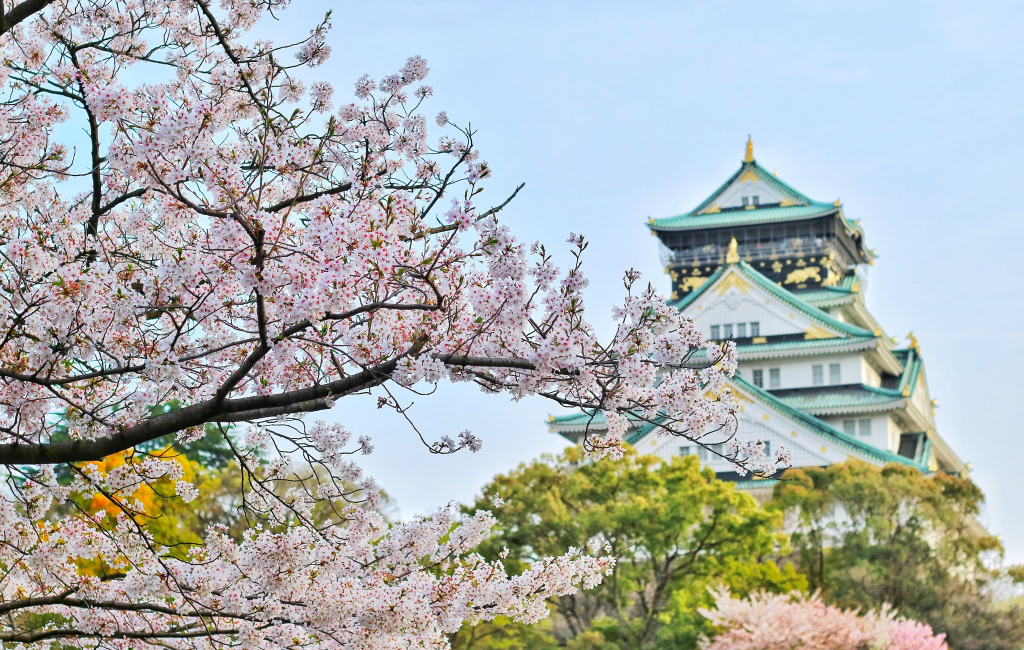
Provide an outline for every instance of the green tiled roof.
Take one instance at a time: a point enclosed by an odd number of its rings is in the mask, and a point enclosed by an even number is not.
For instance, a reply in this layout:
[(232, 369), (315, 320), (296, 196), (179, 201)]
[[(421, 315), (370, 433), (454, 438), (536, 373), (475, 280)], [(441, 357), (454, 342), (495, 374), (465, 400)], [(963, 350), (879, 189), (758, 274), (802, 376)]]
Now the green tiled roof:
[[(712, 228), (746, 224), (808, 219), (833, 213), (837, 213), (848, 231), (862, 239), (863, 231), (858, 222), (847, 219), (840, 205), (816, 201), (799, 192), (760, 166), (756, 161), (746, 162), (721, 186), (699, 205), (689, 212), (671, 217), (649, 220), (648, 227), (655, 231), (674, 231), (701, 228)], [(748, 172), (755, 174), (759, 180), (773, 187), (787, 197), (794, 205), (772, 205), (756, 206), (752, 209), (726, 209), (710, 213), (705, 212), (732, 183)], [(875, 256), (871, 250), (863, 250), (869, 259)]]
[(846, 302), (852, 299), (859, 291), (860, 279), (855, 273), (844, 277), (840, 283), (832, 287), (824, 287), (802, 291), (796, 294), (803, 301), (816, 306), (832, 306)]
[(844, 347), (850, 347), (860, 349), (868, 347), (879, 338), (875, 336), (862, 336), (843, 339), (812, 339), (808, 341), (780, 341), (776, 343), (762, 343), (758, 345), (740, 345), (735, 347), (740, 356), (758, 353), (786, 352), (792, 350), (806, 351), (810, 353), (823, 348)]
[[(823, 351), (827, 353), (858, 351), (868, 349), (874, 346), (880, 337), (873, 336), (857, 336), (853, 337), (782, 341), (754, 344), (747, 344), (737, 345), (737, 350), (740, 360), (753, 360), (774, 357), (782, 353), (793, 353), (785, 356), (807, 356), (816, 354)], [(705, 350), (698, 350), (693, 353), (693, 359), (700, 359), (705, 357)]]
[(877, 410), (883, 410), (886, 406), (909, 398), (914, 394), (922, 364), (920, 356), (915, 349), (895, 350), (894, 355), (904, 366), (904, 370), (894, 387), (876, 387), (860, 384), (831, 387), (795, 389), (779, 391), (771, 393), (780, 401), (795, 409), (821, 415), (841, 412), (846, 409), (881, 407)]
[(878, 337), (873, 336), (858, 336), (846, 338), (815, 339), (805, 340), (772, 342), (761, 344), (737, 345), (737, 351), (741, 358), (749, 358), (760, 353), (769, 354), (790, 351), (798, 351), (810, 354), (822, 349), (837, 348), (844, 348), (864, 349), (870, 347)]
[(603, 426), (607, 423), (603, 413), (581, 412), (560, 416), (552, 416), (548, 425), (579, 426), (585, 425), (589, 422), (592, 424), (598, 424)]
[(849, 385), (820, 390), (800, 389), (775, 395), (779, 400), (794, 408), (809, 412), (825, 412), (846, 409), (888, 405), (906, 398), (897, 390), (879, 388), (863, 385)]
[(840, 321), (827, 313), (809, 304), (793, 293), (769, 279), (743, 260), (737, 263), (720, 266), (701, 287), (693, 291), (674, 303), (679, 310), (683, 309), (712, 287), (718, 279), (732, 268), (737, 268), (756, 285), (797, 311), (814, 320), (849, 336), (860, 337), (874, 337), (874, 332)]
[(918, 378), (923, 366), (921, 357), (917, 349), (913, 348), (905, 349), (893, 350), (893, 354), (897, 359), (905, 368), (904, 372), (900, 377), (898, 385), (896, 388), (901, 394), (907, 388), (909, 392), (912, 396), (918, 383)]
[(903, 456), (871, 446), (836, 429), (819, 419), (796, 408), (790, 406), (765, 390), (745, 381), (739, 376), (732, 379), (742, 388), (754, 394), (767, 405), (777, 411), (800, 422), (806, 426), (833, 440), (840, 446), (865, 456), (871, 457), (883, 463), (894, 462), (914, 466), (927, 474), (927, 467)]
[[(560, 416), (551, 416), (548, 422), (548, 427), (566, 429), (576, 427), (592, 427), (598, 431), (606, 429), (607, 421), (603, 413), (581, 412)], [(625, 441), (630, 444), (634, 444), (656, 426), (648, 422), (644, 422), (628, 416), (635, 429), (626, 435)]]
[(687, 213), (677, 216), (652, 220), (648, 225), (654, 230), (678, 230), (724, 226), (811, 218), (839, 211), (838, 207), (831, 204), (815, 202), (809, 205), (761, 207), (751, 210), (727, 210), (710, 214), (701, 214)]
[[(834, 428), (818, 418), (794, 407), (765, 390), (745, 381), (742, 377), (737, 376), (732, 378), (739, 388), (754, 395), (760, 401), (774, 410), (798, 422), (840, 446), (863, 457), (870, 458), (882, 463), (895, 462), (912, 466), (924, 472), (928, 471), (927, 467), (910, 459), (869, 445)], [(590, 413), (578, 413), (565, 416), (551, 418), (548, 424), (553, 427), (585, 426), (588, 422), (599, 429), (605, 425), (605, 418), (600, 414), (594, 415), (592, 419)], [(635, 444), (655, 428), (653, 424), (645, 423), (627, 437), (626, 441), (631, 444)]]

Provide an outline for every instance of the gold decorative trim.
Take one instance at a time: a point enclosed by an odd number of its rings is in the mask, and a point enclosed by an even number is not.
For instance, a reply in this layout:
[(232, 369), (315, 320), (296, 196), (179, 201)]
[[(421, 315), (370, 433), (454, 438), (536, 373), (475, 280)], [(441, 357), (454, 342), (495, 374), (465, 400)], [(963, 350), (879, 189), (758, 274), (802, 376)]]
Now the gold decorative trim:
[(748, 140), (746, 144), (746, 147), (744, 159), (743, 159), (745, 163), (753, 163), (754, 159), (752, 138), (748, 134)]
[(740, 258), (738, 252), (738, 245), (737, 241), (734, 236), (730, 242), (725, 260), (727, 264), (735, 264), (739, 262)]
[(800, 268), (789, 273), (785, 281), (786, 284), (796, 284), (806, 282), (812, 279), (820, 283), (821, 279), (819, 272), (821, 267), (815, 266), (811, 266), (804, 268)]
[(685, 277), (680, 285), (680, 288), (687, 292), (695, 290), (700, 288), (707, 282), (709, 278), (697, 276), (699, 277)]
[(816, 326), (812, 325), (807, 329), (805, 331), (805, 340), (829, 339), (834, 338), (840, 338), (835, 334)]
[(736, 288), (745, 294), (749, 295), (749, 290), (751, 285), (736, 272), (732, 272), (727, 275), (719, 284), (716, 289), (720, 298), (725, 292), (734, 287)]
[(796, 202), (789, 199), (784, 198), (780, 200), (779, 207), (788, 207), (797, 206)]
[(743, 174), (738, 181), (740, 183), (745, 183), (751, 181), (758, 183), (760, 179), (756, 173), (752, 170), (749, 170)]

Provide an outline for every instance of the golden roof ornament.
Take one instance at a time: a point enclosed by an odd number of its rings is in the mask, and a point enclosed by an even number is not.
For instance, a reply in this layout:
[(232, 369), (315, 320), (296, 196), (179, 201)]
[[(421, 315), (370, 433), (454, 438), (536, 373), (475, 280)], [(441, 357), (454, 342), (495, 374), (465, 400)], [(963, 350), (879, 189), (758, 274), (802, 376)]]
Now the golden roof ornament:
[(920, 354), (920, 349), (918, 341), (916, 337), (912, 331), (907, 333), (907, 338), (909, 342), (909, 348), (915, 350)]
[(740, 261), (740, 257), (738, 253), (738, 244), (736, 239), (732, 238), (731, 242), (730, 242), (726, 258), (726, 264), (735, 264)]
[(748, 135), (748, 140), (746, 144), (746, 150), (744, 158), (744, 163), (750, 163), (754, 162), (753, 147), (752, 139), (750, 135)]

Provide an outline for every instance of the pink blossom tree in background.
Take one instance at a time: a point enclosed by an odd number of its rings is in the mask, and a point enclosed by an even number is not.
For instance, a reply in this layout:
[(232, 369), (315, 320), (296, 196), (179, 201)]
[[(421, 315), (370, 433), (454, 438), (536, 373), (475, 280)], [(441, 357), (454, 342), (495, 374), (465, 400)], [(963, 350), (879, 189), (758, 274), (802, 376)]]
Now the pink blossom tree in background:
[(727, 590), (712, 591), (716, 608), (699, 610), (720, 632), (711, 640), (706, 639), (701, 643), (704, 650), (865, 650), (947, 650), (943, 635), (935, 635), (928, 625), (897, 617), (888, 607), (879, 612), (870, 611), (862, 615), (853, 610), (845, 610), (823, 603), (818, 595), (755, 593), (744, 599), (733, 598)]
[[(304, 420), (348, 396), (376, 391), (379, 407), (407, 412), (402, 392), (442, 381), (476, 382), (485, 392), (543, 396), (560, 405), (604, 413), (609, 433), (586, 440), (594, 454), (616, 453), (631, 422), (649, 422), (699, 443), (713, 432), (734, 434), (736, 404), (722, 382), (736, 365), (734, 349), (707, 343), (691, 323), (629, 271), (611, 339), (601, 342), (584, 316), (583, 237), (570, 236), (573, 264), (560, 273), (543, 245), (523, 246), (497, 218), (519, 189), (490, 209), (478, 208), (490, 169), (473, 146), (473, 131), (437, 114), (435, 138), (419, 107), (431, 94), (426, 61), (414, 56), (395, 75), (357, 80), (354, 103), (337, 99), (327, 82), (302, 83), (295, 71), (327, 62), (329, 16), (302, 42), (282, 47), (247, 37), (247, 31), (289, 3), (282, 0), (24, 0), (3, 18), (0, 118), (0, 460), (7, 473), (0, 501), (0, 641), (7, 643), (118, 647), (440, 646), (462, 623), (504, 615), (531, 622), (547, 614), (543, 599), (595, 584), (610, 565), (599, 544), (536, 562), (518, 577), (472, 552), (494, 521), (486, 511), (461, 520), (453, 509), (391, 526), (372, 507), (379, 493), (350, 457), (373, 447), (338, 424)], [(172, 455), (147, 451), (146, 444), (169, 435), (184, 445), (208, 435), (225, 435), (241, 479), (244, 532), (211, 527), (202, 544), (182, 547), (151, 532), (140, 490), (190, 502), (201, 495)], [(747, 445), (732, 457), (741, 469), (767, 474), (787, 458)], [(480, 448), (476, 434), (423, 441), (433, 454)], [(100, 497), (110, 506), (93, 515), (80, 504)], [(98, 463), (116, 453), (127, 460), (115, 466)]]

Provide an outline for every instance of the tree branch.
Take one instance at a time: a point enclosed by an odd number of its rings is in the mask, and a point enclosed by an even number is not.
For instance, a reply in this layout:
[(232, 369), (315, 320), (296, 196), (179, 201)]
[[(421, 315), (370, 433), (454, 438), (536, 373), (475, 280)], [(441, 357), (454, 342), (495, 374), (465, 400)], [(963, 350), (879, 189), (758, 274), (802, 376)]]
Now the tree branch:
[[(8, 12), (0, 14), (0, 34), (6, 33), (12, 29), (16, 25), (44, 9), (55, 0), (25, 0), (15, 6)], [(2, 11), (2, 4), (0, 4), (0, 11)]]
[(298, 196), (292, 199), (282, 201), (265, 209), (266, 212), (277, 212), (296, 205), (314, 200), (323, 196), (338, 194), (343, 193), (351, 189), (351, 183), (347, 182), (336, 187), (326, 190)]

